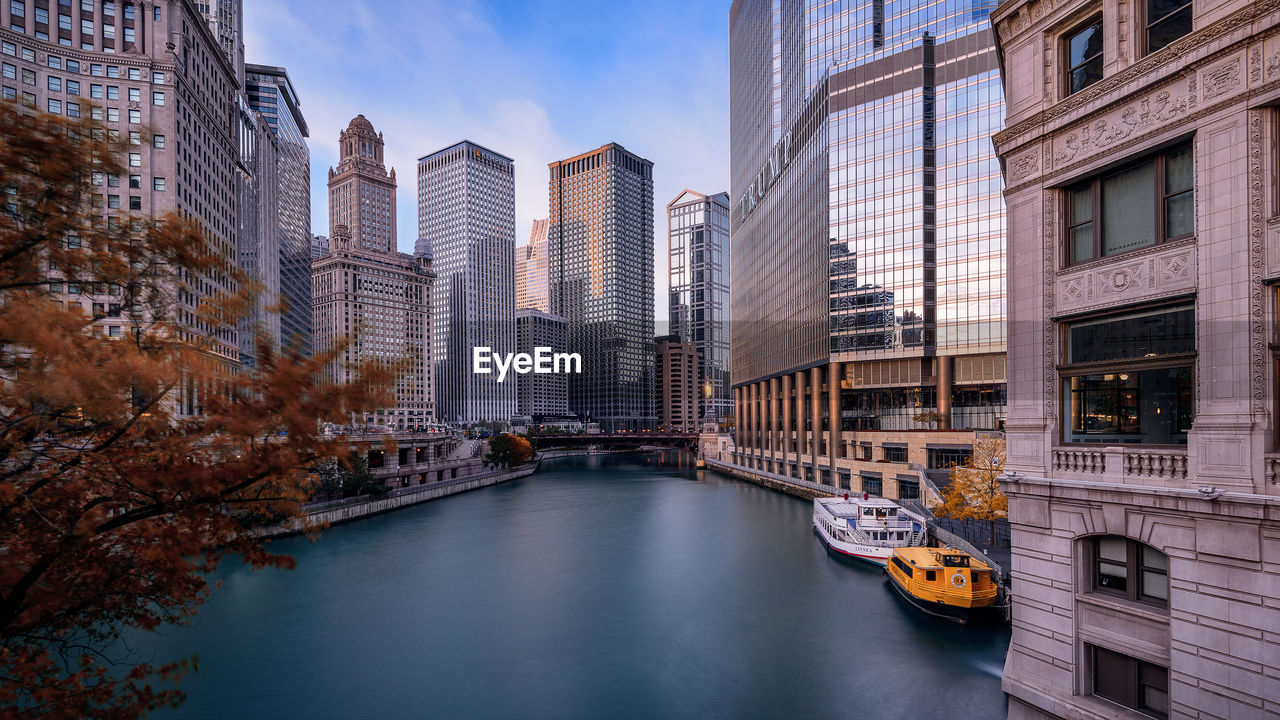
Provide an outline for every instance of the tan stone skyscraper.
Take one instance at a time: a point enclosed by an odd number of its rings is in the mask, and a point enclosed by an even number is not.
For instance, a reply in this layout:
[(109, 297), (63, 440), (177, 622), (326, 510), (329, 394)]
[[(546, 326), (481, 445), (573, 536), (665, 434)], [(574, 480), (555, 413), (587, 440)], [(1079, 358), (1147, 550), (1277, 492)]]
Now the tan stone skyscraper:
[(350, 231), (354, 245), (361, 249), (393, 254), (396, 250), (396, 178), (394, 168), (387, 172), (383, 157), (384, 144), (382, 134), (375, 131), (370, 121), (360, 114), (350, 122), (348, 128), (340, 133), (340, 161), (337, 169), (330, 168), (329, 179), (330, 226), (346, 225)]
[(353, 422), (383, 424), (402, 431), (422, 429), (435, 420), (431, 344), (431, 293), (435, 277), (430, 256), (416, 257), (396, 251), (394, 170), (386, 172), (383, 163), (383, 139), (363, 115), (358, 115), (340, 135), (341, 159), (337, 171), (330, 169), (330, 243), (312, 263), (312, 297), (315, 351), (323, 352), (345, 338), (350, 341), (342, 357), (329, 368), (328, 375), (334, 383), (353, 380), (356, 366), (365, 361), (392, 363), (405, 360), (409, 365), (396, 381), (396, 405)]
[(549, 313), (548, 268), (547, 241), (548, 219), (534, 219), (528, 243), (516, 248), (516, 307), (537, 309)]

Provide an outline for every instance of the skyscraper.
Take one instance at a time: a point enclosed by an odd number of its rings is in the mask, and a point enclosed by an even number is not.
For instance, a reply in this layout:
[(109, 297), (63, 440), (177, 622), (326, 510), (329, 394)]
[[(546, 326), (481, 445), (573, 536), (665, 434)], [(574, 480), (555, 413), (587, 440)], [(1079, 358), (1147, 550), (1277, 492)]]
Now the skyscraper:
[(516, 413), (516, 375), (510, 374), (500, 383), (497, 375), (472, 372), (473, 348), (485, 347), (498, 354), (515, 353), (516, 341), (515, 310), (515, 226), (514, 165), (511, 159), (469, 141), (463, 141), (418, 159), (418, 235), (429, 242), (438, 279), (433, 294), (433, 339), (436, 362), (436, 407), (440, 420), (453, 423), (508, 422)]
[(727, 193), (707, 195), (686, 189), (668, 204), (669, 302), (670, 332), (685, 341), (694, 343), (703, 357), (697, 389), (701, 398), (700, 411), (703, 417), (715, 419), (731, 416), (733, 404), (729, 376), (730, 334), (729, 309), (729, 226), (730, 201)]
[[(920, 478), (912, 463), (939, 470), (963, 457), (974, 436), (956, 430), (998, 428), (1005, 414), (1004, 222), (1000, 170), (987, 138), (1001, 126), (1002, 89), (987, 15), (995, 3), (949, 0), (939, 3), (805, 3), (735, 0), (730, 9), (732, 247), (730, 303), (735, 325), (731, 364), (737, 397), (740, 462), (754, 468), (861, 490), (863, 480), (894, 498), (900, 486), (916, 493)], [(913, 434), (905, 454), (888, 432), (936, 428), (941, 435)]]
[(548, 250), (551, 312), (569, 320), (569, 349), (583, 357), (583, 373), (570, 376), (569, 393), (570, 412), (591, 417), (605, 431), (652, 429), (656, 424), (654, 397), (653, 196), (652, 163), (624, 149), (613, 142), (594, 150), (550, 164)]
[(656, 400), (659, 429), (677, 432), (696, 432), (699, 428), (699, 419), (704, 401), (701, 395), (702, 355), (698, 345), (675, 335), (656, 337)]
[(348, 128), (340, 133), (340, 161), (337, 169), (330, 168), (328, 184), (331, 228), (341, 224), (347, 226), (356, 245), (363, 250), (384, 254), (396, 253), (396, 180), (394, 167), (388, 172), (384, 165), (382, 134), (375, 131), (370, 121), (361, 113), (350, 122)]
[[(96, 1), (73, 3), (0, 3), (0, 55), (5, 65), (0, 98), (68, 117), (92, 116), (134, 143), (123, 159), (129, 175), (90, 175), (97, 211), (104, 218), (127, 212), (158, 217), (174, 210), (203, 223), (210, 250), (232, 265), (237, 263), (237, 201), (236, 71), (203, 28), (204, 20), (190, 3), (139, 5)], [(211, 331), (195, 316), (204, 297), (237, 290), (231, 275), (214, 269), (183, 293), (174, 292), (173, 315), (178, 339), (209, 341), (209, 351), (232, 367), (239, 362), (239, 339), (235, 329)], [(86, 312), (104, 316), (96, 323), (109, 338), (126, 334), (129, 315), (116, 294), (86, 292), (67, 296), (65, 301), (82, 303)], [(202, 389), (183, 385), (177, 390), (176, 416), (200, 414)], [(199, 114), (184, 112), (190, 108), (203, 108)]]
[(526, 245), (516, 246), (516, 308), (534, 308), (545, 312), (549, 310), (547, 238), (548, 219), (535, 219), (532, 224), (529, 240)]
[[(535, 422), (546, 416), (565, 416), (568, 412), (568, 388), (567, 375), (563, 373), (533, 374), (520, 376), (518, 386), (518, 414)], [(533, 356), (538, 348), (549, 348), (553, 352), (564, 352), (567, 340), (567, 323), (565, 319), (534, 308), (521, 307), (516, 309), (517, 337), (517, 351)]]
[[(340, 341), (349, 341), (341, 357), (327, 369), (331, 382), (351, 381), (357, 364), (368, 362), (404, 365), (395, 385), (396, 405), (353, 421), (383, 424), (398, 430), (417, 430), (434, 420), (433, 377), (431, 350), (431, 290), (435, 279), (430, 259), (397, 252), (394, 219), (394, 169), (388, 174), (382, 162), (383, 140), (364, 116), (359, 114), (341, 134), (339, 171), (329, 170), (331, 228), (327, 252), (311, 262), (315, 351), (323, 353)], [(364, 240), (359, 240), (348, 226), (332, 219), (345, 217), (364, 229)], [(324, 250), (319, 241), (314, 247)]]
[(274, 310), (280, 294), (281, 266), (281, 238), (278, 216), (278, 145), (275, 137), (261, 115), (249, 107), (243, 95), (236, 95), (239, 161), (236, 167), (236, 250), (238, 267), (258, 286), (249, 313), (239, 322), (239, 362), (248, 368), (256, 365), (260, 340), (265, 340), (277, 348), (280, 335), (280, 315)]
[(291, 343), (301, 351), (310, 355), (312, 348), (312, 331), (310, 273), (311, 245), (310, 157), (307, 141), (309, 134), (296, 92), (284, 68), (261, 65), (247, 65), (245, 86), (249, 107), (260, 114), (275, 138), (276, 176), (276, 213), (279, 230), (279, 293), (286, 306), (279, 320), (280, 343)]

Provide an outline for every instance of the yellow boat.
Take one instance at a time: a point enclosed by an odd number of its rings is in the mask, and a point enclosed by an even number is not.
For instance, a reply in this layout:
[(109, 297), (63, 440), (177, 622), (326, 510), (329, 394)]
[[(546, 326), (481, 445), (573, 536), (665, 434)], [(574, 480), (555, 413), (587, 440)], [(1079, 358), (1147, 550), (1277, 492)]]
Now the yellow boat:
[(989, 566), (964, 552), (947, 548), (915, 547), (896, 547), (885, 569), (891, 585), (908, 601), (925, 612), (964, 624), (969, 620), (973, 612), (989, 606), (995, 599), (998, 591)]

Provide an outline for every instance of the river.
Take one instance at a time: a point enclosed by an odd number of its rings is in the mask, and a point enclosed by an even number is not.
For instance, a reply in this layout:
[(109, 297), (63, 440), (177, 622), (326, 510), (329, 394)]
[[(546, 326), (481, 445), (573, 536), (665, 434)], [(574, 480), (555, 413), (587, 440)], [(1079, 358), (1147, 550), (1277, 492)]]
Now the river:
[(272, 548), (298, 558), (295, 571), (253, 571), (233, 560), (217, 572), (222, 584), (192, 627), (134, 639), (142, 655), (166, 661), (198, 653), (200, 670), (181, 682), (189, 698), (179, 710), (159, 713), (160, 718), (898, 718), (1005, 718), (1007, 704), (999, 683), (1009, 633), (1003, 625), (959, 626), (919, 614), (892, 592), (879, 569), (849, 565), (828, 555), (810, 529), (811, 503), (694, 468), (687, 455), (582, 456), (549, 461), (532, 477), (329, 529), (315, 544), (299, 537), (276, 542)]

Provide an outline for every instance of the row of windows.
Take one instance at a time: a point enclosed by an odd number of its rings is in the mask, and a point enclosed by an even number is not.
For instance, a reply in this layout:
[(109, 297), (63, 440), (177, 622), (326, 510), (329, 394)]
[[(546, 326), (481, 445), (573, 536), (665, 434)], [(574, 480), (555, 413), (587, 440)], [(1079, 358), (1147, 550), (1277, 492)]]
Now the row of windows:
[[(1064, 34), (1061, 39), (1063, 63), (1063, 95), (1069, 95), (1078, 92), (1102, 79), (1105, 65), (1104, 38), (1104, 16), (1098, 15)], [(1144, 54), (1154, 53), (1191, 32), (1193, 24), (1193, 8), (1190, 0), (1146, 0), (1136, 4), (1140, 15), (1141, 45)], [(1109, 26), (1114, 28), (1117, 24), (1113, 20)]]

